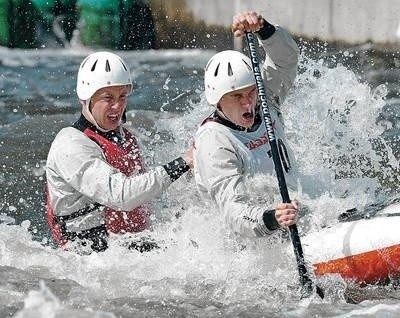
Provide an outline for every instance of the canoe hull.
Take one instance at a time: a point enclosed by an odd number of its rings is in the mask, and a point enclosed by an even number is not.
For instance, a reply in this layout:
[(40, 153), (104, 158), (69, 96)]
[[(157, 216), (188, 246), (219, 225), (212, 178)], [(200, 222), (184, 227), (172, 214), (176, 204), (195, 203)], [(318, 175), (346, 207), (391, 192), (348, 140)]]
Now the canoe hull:
[[(396, 213), (396, 215), (388, 216), (381, 216), (370, 219), (339, 223), (314, 233), (311, 233), (301, 238), (306, 261), (313, 264), (314, 272), (316, 276), (320, 276), (328, 274), (338, 274), (346, 280), (352, 280), (358, 283), (374, 284), (377, 283), (385, 283), (393, 279), (400, 278), (400, 216)], [(396, 208), (397, 213), (400, 210)]]
[(338, 274), (347, 280), (352, 280), (359, 283), (375, 284), (378, 283), (385, 283), (392, 279), (396, 279), (400, 277), (400, 244), (359, 254), (314, 264), (314, 271), (317, 276), (320, 276), (328, 274)]

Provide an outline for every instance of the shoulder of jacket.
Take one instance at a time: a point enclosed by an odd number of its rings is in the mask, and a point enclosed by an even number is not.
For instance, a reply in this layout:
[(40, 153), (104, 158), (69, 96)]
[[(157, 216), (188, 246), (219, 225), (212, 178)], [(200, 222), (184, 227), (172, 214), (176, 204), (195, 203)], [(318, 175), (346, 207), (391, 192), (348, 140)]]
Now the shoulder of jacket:
[(197, 140), (204, 140), (211, 141), (224, 140), (224, 139), (228, 140), (231, 133), (229, 128), (215, 122), (207, 122), (198, 129), (196, 133), (195, 138)]
[(102, 151), (98, 144), (92, 140), (81, 131), (72, 127), (67, 127), (60, 130), (53, 141), (49, 153), (56, 152), (59, 156), (66, 153), (70, 154), (74, 152), (80, 152), (84, 149), (97, 150)]
[(79, 136), (85, 136), (83, 132), (71, 126), (63, 128), (56, 134), (55, 140), (60, 139), (69, 138), (67, 139), (74, 138), (79, 138)]

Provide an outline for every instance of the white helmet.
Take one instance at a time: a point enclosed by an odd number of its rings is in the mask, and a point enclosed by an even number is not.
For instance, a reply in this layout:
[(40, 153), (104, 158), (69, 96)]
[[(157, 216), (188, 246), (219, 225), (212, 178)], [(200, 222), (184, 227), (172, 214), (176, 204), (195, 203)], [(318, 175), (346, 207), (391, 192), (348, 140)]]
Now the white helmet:
[(209, 60), (205, 69), (205, 93), (207, 101), (212, 105), (216, 105), (224, 94), (253, 85), (255, 84), (255, 80), (251, 65), (251, 60), (245, 55), (237, 51), (227, 50), (218, 53)]
[(102, 88), (111, 86), (130, 85), (132, 91), (132, 83), (129, 69), (126, 64), (118, 55), (108, 52), (97, 52), (89, 55), (83, 60), (79, 68), (77, 79), (77, 94), (80, 100), (89, 100), (97, 90)]

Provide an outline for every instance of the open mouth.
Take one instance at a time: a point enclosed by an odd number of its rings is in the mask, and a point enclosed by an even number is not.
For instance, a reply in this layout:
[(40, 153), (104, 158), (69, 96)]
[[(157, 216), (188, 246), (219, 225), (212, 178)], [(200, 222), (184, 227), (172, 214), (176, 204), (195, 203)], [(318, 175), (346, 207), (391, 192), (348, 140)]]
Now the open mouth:
[(119, 115), (115, 114), (111, 114), (113, 115), (108, 115), (107, 118), (112, 121), (118, 121), (119, 119)]
[(255, 118), (254, 117), (254, 112), (245, 112), (242, 116), (243, 118), (247, 120)]
[(115, 114), (111, 115), (107, 115), (107, 119), (112, 123), (118, 123), (120, 119), (120, 116)]

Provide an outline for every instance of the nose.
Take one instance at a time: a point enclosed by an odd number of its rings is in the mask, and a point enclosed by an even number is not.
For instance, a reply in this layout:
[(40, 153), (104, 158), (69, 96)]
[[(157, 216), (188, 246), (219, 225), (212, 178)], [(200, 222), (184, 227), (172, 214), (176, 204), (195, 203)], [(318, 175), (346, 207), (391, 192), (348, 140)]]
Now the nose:
[(240, 101), (241, 105), (247, 108), (250, 106), (252, 106), (252, 99), (250, 95), (242, 95)]
[(111, 108), (117, 109), (122, 108), (123, 108), (125, 104), (125, 100), (127, 99), (119, 97), (115, 97), (115, 99), (114, 97), (111, 104)]

